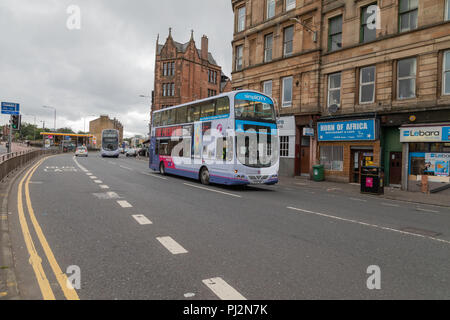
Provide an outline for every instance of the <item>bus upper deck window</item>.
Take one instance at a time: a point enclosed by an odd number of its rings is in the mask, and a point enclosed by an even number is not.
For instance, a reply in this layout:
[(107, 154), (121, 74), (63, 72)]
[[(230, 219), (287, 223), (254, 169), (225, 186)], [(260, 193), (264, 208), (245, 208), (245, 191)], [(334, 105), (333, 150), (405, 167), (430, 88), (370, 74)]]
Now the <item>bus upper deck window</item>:
[(168, 109), (168, 121), (167, 123), (168, 125), (175, 124), (175, 111), (174, 109), (170, 109), (169, 111)]
[(169, 124), (167, 123), (168, 121), (168, 111), (165, 111), (161, 112), (161, 125), (163, 126)]
[(201, 106), (201, 118), (206, 117), (210, 117), (215, 115), (215, 107), (213, 102), (211, 101), (209, 101)]
[(176, 122), (178, 124), (182, 123), (186, 123), (186, 119), (187, 113), (186, 115), (187, 109), (186, 107), (182, 107), (177, 109)]
[(229, 99), (225, 97), (226, 98), (223, 98), (217, 99), (216, 104), (216, 115), (220, 115), (229, 114), (230, 110), (229, 112), (230, 107), (229, 104)]

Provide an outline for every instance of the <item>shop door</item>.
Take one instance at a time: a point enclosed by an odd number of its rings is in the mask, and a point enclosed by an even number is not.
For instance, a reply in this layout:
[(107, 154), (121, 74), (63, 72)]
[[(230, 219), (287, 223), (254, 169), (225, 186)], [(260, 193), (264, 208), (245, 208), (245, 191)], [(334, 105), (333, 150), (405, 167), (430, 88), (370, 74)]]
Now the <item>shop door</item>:
[(310, 172), (310, 137), (304, 136), (302, 136), (300, 154), (301, 152), (300, 158), (300, 162), (301, 174), (309, 174)]
[(402, 152), (391, 152), (390, 155), (390, 162), (389, 177), (390, 175), (389, 183), (397, 185), (401, 184), (402, 172)]
[(373, 164), (373, 151), (371, 150), (352, 150), (351, 156), (352, 162), (351, 177), (350, 181), (354, 183), (360, 183), (361, 173), (361, 167), (366, 166), (372, 166)]

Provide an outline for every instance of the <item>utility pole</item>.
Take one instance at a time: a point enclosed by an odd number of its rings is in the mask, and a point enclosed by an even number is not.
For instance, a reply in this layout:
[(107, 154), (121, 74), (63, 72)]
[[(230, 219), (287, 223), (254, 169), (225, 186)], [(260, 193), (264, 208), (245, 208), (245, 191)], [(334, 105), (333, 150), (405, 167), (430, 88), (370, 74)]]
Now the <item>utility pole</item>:
[(11, 145), (12, 141), (12, 116), (10, 116), (9, 125), (9, 133), (7, 153), (11, 153), (12, 147)]

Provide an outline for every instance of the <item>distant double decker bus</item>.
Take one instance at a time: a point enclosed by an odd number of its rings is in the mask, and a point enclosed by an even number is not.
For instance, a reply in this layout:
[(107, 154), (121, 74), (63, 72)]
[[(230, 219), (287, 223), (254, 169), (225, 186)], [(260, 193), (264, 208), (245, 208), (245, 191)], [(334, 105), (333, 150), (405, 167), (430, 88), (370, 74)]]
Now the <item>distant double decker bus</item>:
[(102, 157), (113, 157), (118, 158), (120, 153), (119, 146), (119, 131), (115, 129), (106, 129), (102, 131), (101, 144), (101, 152), (100, 152)]
[(274, 184), (278, 182), (279, 159), (279, 143), (275, 109), (273, 99), (256, 91), (235, 91), (216, 96), (160, 110), (154, 112), (149, 148), (150, 168), (163, 174), (173, 174), (200, 180), (204, 184), (213, 183), (231, 185), (260, 184)]

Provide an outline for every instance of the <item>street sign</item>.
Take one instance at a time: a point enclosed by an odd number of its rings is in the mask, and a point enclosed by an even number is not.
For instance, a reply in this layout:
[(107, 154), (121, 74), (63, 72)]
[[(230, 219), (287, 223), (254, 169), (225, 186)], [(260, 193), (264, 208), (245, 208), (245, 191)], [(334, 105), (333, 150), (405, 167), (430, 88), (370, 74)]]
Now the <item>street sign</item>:
[(4, 114), (15, 115), (19, 115), (20, 113), (20, 105), (16, 103), (4, 102), (2, 102), (1, 105), (1, 113)]

